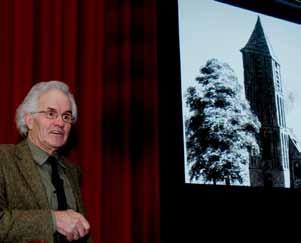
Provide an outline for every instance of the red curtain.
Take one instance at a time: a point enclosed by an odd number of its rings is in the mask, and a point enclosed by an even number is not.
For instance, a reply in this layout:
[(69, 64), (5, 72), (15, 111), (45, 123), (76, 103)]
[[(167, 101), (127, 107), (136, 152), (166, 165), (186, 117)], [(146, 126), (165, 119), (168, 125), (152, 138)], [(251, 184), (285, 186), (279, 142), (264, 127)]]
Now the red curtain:
[(1, 114), (0, 125), (1, 132), (0, 143), (15, 143), (20, 140), (14, 123), (15, 109), (33, 84), (39, 81), (50, 80), (61, 80), (69, 84), (77, 100), (79, 111), (79, 119), (74, 128), (71, 141), (74, 147), (70, 157), (82, 166), (83, 176), (82, 190), (88, 218), (92, 226), (92, 234), (95, 243), (128, 243), (132, 242), (151, 243), (160, 242), (159, 158), (157, 72), (156, 67), (156, 0), (133, 1), (105, 0), (0, 0), (0, 110)]

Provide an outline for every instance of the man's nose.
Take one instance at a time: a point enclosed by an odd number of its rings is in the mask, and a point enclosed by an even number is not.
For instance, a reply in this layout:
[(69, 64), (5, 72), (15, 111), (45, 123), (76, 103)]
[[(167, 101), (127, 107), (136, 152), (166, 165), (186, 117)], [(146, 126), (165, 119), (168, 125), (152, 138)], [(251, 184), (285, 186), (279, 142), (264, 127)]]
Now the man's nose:
[(59, 126), (64, 126), (65, 124), (65, 122), (63, 120), (61, 115), (58, 115), (57, 118), (54, 119), (54, 123)]

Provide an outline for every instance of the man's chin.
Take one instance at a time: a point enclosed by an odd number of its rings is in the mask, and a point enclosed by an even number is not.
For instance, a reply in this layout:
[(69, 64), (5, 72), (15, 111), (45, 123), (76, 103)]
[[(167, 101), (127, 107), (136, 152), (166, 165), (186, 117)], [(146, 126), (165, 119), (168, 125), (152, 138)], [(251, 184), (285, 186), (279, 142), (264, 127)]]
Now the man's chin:
[(49, 144), (53, 147), (53, 149), (57, 150), (61, 148), (63, 145), (64, 147), (65, 142), (53, 142)]

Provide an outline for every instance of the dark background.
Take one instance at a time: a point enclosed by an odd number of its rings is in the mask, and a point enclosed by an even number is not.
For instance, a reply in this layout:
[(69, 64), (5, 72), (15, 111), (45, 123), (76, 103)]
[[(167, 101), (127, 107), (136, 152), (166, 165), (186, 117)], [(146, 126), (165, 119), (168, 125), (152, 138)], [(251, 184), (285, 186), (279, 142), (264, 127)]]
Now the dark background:
[[(172, 1), (158, 1), (158, 34), (159, 40), (158, 45), (160, 105), (160, 130), (161, 138), (160, 143), (161, 165), (161, 230), (162, 242), (204, 242), (209, 241), (214, 242), (218, 240), (227, 241), (237, 240), (239, 235), (244, 235), (242, 242), (249, 241), (253, 236), (257, 243), (264, 237), (271, 239), (283, 235), (287, 237), (285, 242), (290, 242), (289, 237), (299, 234), (294, 230), (300, 227), (293, 221), (301, 217), (301, 190), (278, 188), (261, 188), (212, 186), (185, 184), (184, 173), (184, 161), (182, 133), (183, 133), (181, 109), (181, 94), (180, 65), (178, 31), (178, 17), (177, 0)], [(294, 22), (301, 23), (301, 6), (289, 4), (282, 1), (259, 1), (237, 0), (235, 1), (220, 1), (251, 10)]]

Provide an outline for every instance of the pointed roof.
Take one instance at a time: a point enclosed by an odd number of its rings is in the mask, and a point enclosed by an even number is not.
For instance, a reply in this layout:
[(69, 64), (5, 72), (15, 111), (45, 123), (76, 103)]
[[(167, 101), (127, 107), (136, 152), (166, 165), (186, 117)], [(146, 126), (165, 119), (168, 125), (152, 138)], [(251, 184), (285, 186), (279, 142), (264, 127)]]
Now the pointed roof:
[(288, 132), (289, 138), (292, 143), (295, 147), (298, 152), (301, 152), (300, 142), (298, 141), (295, 135), (292, 130), (293, 129), (289, 129)]
[(278, 60), (274, 54), (272, 47), (267, 37), (264, 32), (260, 19), (260, 17), (258, 16), (256, 24), (252, 33), (246, 45), (241, 50), (242, 52), (246, 51), (247, 52), (251, 52), (260, 54), (272, 57), (273, 59)]

